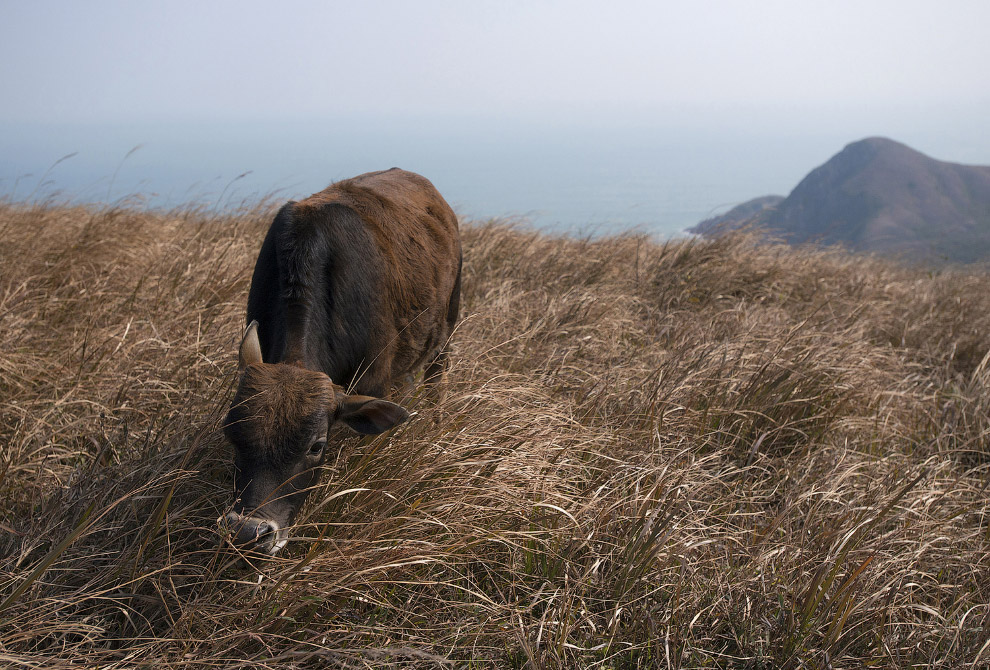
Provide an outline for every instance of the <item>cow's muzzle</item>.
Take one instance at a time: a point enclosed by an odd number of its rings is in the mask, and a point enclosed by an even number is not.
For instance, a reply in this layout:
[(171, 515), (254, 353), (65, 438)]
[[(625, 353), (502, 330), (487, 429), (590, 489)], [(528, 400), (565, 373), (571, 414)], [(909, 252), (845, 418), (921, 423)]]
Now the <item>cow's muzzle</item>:
[(231, 511), (217, 521), (229, 532), (228, 539), (237, 549), (274, 555), (284, 547), (287, 541), (287, 532), (274, 520), (244, 515)]

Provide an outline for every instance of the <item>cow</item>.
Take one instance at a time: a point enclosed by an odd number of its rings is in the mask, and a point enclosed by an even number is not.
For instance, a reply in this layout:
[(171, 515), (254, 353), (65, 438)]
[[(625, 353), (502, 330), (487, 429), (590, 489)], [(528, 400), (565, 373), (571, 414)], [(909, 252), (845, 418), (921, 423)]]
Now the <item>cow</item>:
[(301, 201), (290, 201), (278, 211), (265, 237), (254, 270), (247, 304), (247, 328), (238, 351), (239, 384), (224, 422), (224, 432), (234, 451), (236, 499), (222, 520), (237, 548), (274, 555), (287, 544), (289, 529), (330, 451), (327, 444), (331, 429), (338, 424), (364, 435), (383, 433), (406, 420), (410, 413), (387, 398), (424, 366), (424, 381), (436, 383), (448, 364), (447, 344), (458, 317), (461, 281), (461, 249), (456, 215), (428, 179), (414, 173), (395, 168), (339, 181)]

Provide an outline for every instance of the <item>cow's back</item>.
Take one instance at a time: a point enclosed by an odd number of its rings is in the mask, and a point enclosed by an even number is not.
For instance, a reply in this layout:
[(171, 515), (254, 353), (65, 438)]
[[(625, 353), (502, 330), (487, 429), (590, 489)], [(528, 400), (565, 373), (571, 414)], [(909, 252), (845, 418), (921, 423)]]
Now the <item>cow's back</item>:
[(395, 169), (361, 175), (335, 184), (301, 201), (284, 206), (274, 220), (257, 262), (249, 299), (248, 319), (257, 319), (266, 362), (290, 361), (326, 372), (336, 383), (352, 384), (356, 392), (381, 396), (394, 381), (426, 364), (448, 338), (456, 316), (459, 289), (460, 249), (456, 216), (430, 182), (415, 173)]

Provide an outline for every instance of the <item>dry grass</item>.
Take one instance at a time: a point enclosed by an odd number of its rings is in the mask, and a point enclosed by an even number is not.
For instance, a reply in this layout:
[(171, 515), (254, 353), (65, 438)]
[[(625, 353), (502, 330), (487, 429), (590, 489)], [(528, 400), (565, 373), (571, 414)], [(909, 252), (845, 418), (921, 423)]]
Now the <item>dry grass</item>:
[(387, 437), (349, 441), (313, 496), (285, 556), (249, 570), (218, 549), (214, 522), (231, 500), (231, 463), (217, 424), (229, 400), (250, 271), (271, 212), (265, 208), (222, 215), (192, 210), (162, 213), (7, 203), (0, 213), (0, 666), (34, 668), (528, 667), (533, 668), (824, 668), (985, 667), (990, 661), (990, 569), (987, 496), (990, 322), (990, 277), (984, 273), (928, 275), (837, 253), (759, 246), (747, 236), (659, 245), (636, 235), (591, 241), (548, 237), (496, 223), (465, 225), (464, 319), (454, 338), (454, 360), (438, 402), (418, 400), (415, 418)]

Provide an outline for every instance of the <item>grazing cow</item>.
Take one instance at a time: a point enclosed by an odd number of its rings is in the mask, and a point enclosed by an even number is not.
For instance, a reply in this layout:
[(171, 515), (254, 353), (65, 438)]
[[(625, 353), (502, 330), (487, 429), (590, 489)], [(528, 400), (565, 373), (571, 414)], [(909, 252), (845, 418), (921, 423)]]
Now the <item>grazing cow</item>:
[(407, 410), (382, 398), (425, 365), (425, 380), (435, 381), (446, 367), (446, 346), (459, 312), (461, 252), (456, 216), (434, 186), (422, 176), (394, 168), (341, 181), (301, 201), (288, 203), (277, 213), (263, 243), (252, 278), (247, 311), (248, 326), (239, 351), (240, 383), (225, 421), (224, 433), (234, 447), (237, 499), (225, 519), (237, 545), (275, 555), (288, 541), (288, 528), (318, 476), (318, 468), (327, 457), (328, 430), (338, 422), (362, 434), (380, 434), (408, 418)]

